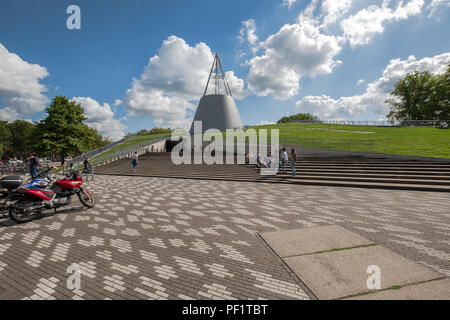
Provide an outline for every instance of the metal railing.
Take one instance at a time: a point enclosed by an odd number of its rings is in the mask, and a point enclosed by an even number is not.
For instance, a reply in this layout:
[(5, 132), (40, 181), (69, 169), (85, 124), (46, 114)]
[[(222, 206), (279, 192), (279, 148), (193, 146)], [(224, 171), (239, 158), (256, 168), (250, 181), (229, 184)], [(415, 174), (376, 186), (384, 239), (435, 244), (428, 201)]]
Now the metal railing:
[(308, 124), (316, 124), (339, 125), (367, 126), (392, 127), (431, 127), (446, 128), (450, 128), (450, 120), (415, 120), (387, 121), (357, 121), (335, 120), (319, 120), (315, 121), (311, 120), (293, 120), (289, 122), (303, 123)]
[[(90, 175), (94, 173), (94, 168), (101, 165), (117, 160), (129, 157), (135, 152), (138, 152), (139, 155), (152, 151), (150, 146), (156, 143), (160, 142), (169, 138), (171, 136), (164, 136), (162, 137), (154, 138), (141, 143), (117, 150), (112, 153), (105, 152), (93, 157), (89, 160), (91, 167), (91, 171)], [(68, 165), (72, 164), (72, 169), (76, 170), (80, 170), (84, 169), (83, 162), (85, 158), (76, 162), (72, 162)], [(66, 166), (65, 170), (69, 169)]]
[(135, 135), (131, 136), (130, 136), (122, 138), (122, 139), (99, 148), (88, 152), (73, 158), (70, 162), (71, 163), (77, 163), (81, 161), (84, 161), (84, 159), (93, 157), (102, 153), (121, 143), (122, 143), (127, 140), (134, 136)]

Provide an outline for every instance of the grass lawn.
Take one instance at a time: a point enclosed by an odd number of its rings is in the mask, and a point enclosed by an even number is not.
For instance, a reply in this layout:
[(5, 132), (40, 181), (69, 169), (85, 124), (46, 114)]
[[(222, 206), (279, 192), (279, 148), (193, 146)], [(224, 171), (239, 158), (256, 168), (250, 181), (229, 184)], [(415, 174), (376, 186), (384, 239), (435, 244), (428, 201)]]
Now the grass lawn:
[[(268, 129), (268, 141), (270, 141), (270, 129), (279, 129), (280, 140), (280, 144), (294, 144), (308, 147), (369, 152), (436, 157), (443, 157), (450, 158), (450, 129), (425, 128), (391, 127), (358, 126), (344, 125), (307, 124), (290, 122), (292, 123), (259, 126), (251, 127), (254, 129)], [(158, 134), (160, 135), (135, 136), (92, 159), (108, 158), (116, 152), (141, 143), (167, 135), (168, 134)]]
[(160, 137), (167, 136), (167, 134), (156, 134), (156, 135), (134, 136), (124, 142), (120, 144), (115, 146), (107, 151), (95, 157), (93, 157), (93, 159), (98, 158), (107, 158), (114, 155), (116, 151), (120, 151), (128, 148), (134, 145), (138, 145), (144, 142), (155, 139)]
[[(426, 128), (394, 127), (357, 126), (345, 125), (305, 124), (290, 122), (292, 123), (259, 126), (251, 127), (255, 129), (279, 129), (280, 139), (280, 144), (288, 144), (296, 142), (311, 147), (319, 147), (358, 151), (372, 151), (364, 149), (369, 148), (378, 153), (399, 154), (434, 157), (445, 157), (450, 158), (450, 129)], [(268, 135), (270, 138), (270, 130), (268, 130)]]

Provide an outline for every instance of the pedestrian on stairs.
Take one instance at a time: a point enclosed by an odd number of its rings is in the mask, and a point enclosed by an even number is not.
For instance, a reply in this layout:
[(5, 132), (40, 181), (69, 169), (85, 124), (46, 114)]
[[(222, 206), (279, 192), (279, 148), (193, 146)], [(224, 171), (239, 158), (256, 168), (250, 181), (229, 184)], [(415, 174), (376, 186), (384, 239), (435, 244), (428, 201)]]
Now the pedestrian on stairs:
[(283, 147), (281, 153), (281, 166), (283, 175), (285, 172), (286, 174), (286, 163), (288, 162), (289, 158), (285, 147)]
[(295, 176), (296, 174), (295, 165), (297, 161), (298, 156), (297, 155), (295, 148), (292, 148), (290, 157), (289, 161), (290, 160), (292, 176)]
[(137, 152), (134, 152), (133, 156), (132, 157), (132, 162), (133, 170), (134, 174), (136, 172), (136, 168), (138, 163), (138, 156)]

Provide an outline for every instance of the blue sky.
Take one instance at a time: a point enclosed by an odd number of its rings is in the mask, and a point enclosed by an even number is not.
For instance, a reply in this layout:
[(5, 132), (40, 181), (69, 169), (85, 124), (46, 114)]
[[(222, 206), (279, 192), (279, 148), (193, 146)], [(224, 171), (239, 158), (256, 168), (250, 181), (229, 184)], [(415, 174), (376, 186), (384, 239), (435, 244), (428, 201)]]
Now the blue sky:
[[(219, 53), (231, 85), (244, 125), (274, 122), (285, 115), (309, 111), (324, 119), (379, 120), (387, 114), (388, 108), (383, 102), (395, 82), (408, 72), (416, 70), (440, 73), (450, 61), (450, 0), (340, 0), (275, 0), (217, 1), (213, 0), (169, 1), (142, 0), (50, 1), (2, 0), (0, 4), (0, 119), (11, 120), (18, 118), (37, 121), (45, 117), (44, 109), (54, 95), (64, 95), (82, 104), (89, 118), (87, 123), (109, 138), (118, 139), (123, 133), (156, 126), (188, 126), (203, 90), (214, 52)], [(81, 8), (81, 30), (67, 30), (67, 7), (74, 4)]]

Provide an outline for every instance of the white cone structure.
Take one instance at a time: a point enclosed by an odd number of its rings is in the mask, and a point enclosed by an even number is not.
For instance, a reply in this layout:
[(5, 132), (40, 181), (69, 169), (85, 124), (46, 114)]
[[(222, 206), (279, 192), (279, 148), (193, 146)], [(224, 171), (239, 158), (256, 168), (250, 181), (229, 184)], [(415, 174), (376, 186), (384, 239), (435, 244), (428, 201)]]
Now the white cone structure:
[[(216, 54), (203, 97), (200, 100), (194, 119), (194, 121), (202, 121), (202, 128), (203, 132), (209, 129), (217, 129), (224, 132), (227, 129), (241, 129), (243, 126), (240, 116), (224, 73), (222, 67), (218, 54)], [(214, 94), (207, 94), (209, 85), (213, 81), (214, 85)], [(193, 123), (190, 130), (192, 134), (194, 129)], [(221, 91), (225, 91), (222, 94)]]

